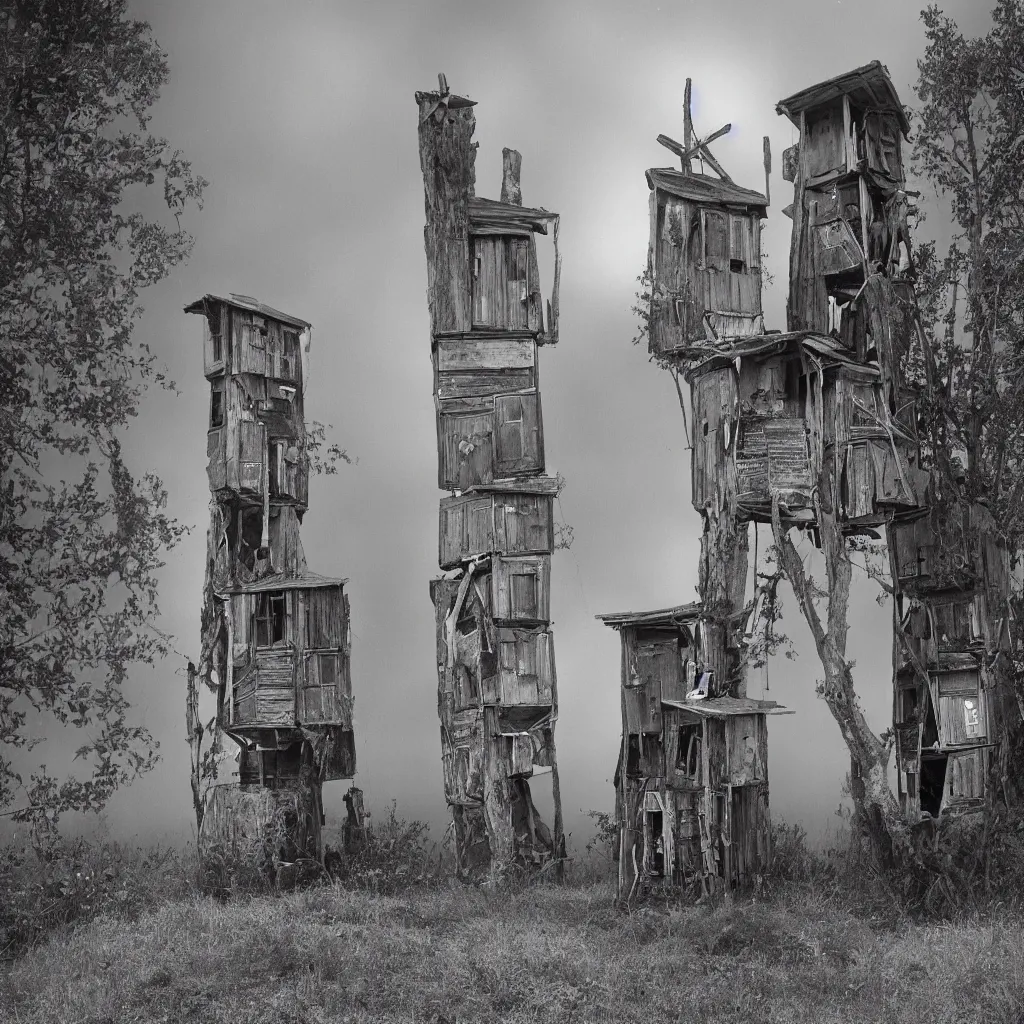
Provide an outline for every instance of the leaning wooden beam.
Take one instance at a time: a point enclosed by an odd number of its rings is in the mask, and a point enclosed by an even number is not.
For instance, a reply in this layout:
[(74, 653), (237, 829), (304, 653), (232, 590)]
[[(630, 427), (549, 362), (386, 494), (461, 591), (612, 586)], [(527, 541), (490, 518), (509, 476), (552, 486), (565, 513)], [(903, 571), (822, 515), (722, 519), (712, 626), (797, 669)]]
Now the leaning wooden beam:
[[(504, 149), (500, 202), (475, 197), (472, 102), (451, 94), (442, 75), (437, 92), (417, 93), (419, 143), (427, 219), (425, 237), (438, 442), (438, 486), (452, 493), (440, 505), (439, 564), (453, 574), (431, 581), (437, 643), (438, 703), (446, 799), (452, 810), (459, 874), (466, 876), (500, 875), (512, 869), (562, 869), (564, 842), (554, 738), (557, 702), (549, 597), (555, 481), (544, 475), (543, 427), (537, 377), (538, 346), (557, 342), (559, 265), (557, 213), (523, 207), (520, 179), (522, 159), (516, 150)], [(535, 238), (554, 223), (555, 283), (545, 317)], [(553, 831), (541, 820), (529, 786), (550, 770), (554, 805)]]

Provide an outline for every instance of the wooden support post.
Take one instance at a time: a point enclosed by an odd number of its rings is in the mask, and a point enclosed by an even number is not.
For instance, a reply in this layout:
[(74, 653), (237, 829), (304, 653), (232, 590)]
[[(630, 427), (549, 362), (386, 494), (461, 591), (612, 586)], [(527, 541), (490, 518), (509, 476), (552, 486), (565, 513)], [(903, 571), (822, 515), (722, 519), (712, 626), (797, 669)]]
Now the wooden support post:
[(453, 106), (451, 94), (417, 93), (416, 98), (420, 110), (419, 131), (420, 162), (424, 180), (426, 211), (425, 243), (428, 257), (428, 298), (432, 333), (470, 330), (472, 323), (472, 301), (468, 239), (468, 200), (474, 195), (476, 146), (471, 142), (476, 120), (471, 105)]
[(683, 143), (685, 152), (681, 159), (681, 169), (683, 173), (690, 174), (692, 168), (690, 155), (688, 155), (691, 149), (693, 136), (691, 108), (691, 80), (688, 76), (685, 83), (684, 102), (684, 134)]

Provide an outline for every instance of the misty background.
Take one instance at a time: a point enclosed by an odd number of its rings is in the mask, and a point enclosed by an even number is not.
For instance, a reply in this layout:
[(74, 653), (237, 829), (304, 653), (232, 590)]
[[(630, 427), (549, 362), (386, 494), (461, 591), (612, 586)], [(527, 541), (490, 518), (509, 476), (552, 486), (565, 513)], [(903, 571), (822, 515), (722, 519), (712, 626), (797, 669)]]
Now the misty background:
[[(796, 130), (773, 109), (783, 96), (877, 58), (885, 64), (904, 104), (911, 105), (923, 39), (918, 0), (798, 0), (649, 3), (358, 2), (238, 0), (138, 0), (130, 5), (167, 53), (172, 76), (153, 112), (150, 130), (171, 140), (209, 182), (204, 209), (182, 220), (197, 241), (189, 263), (146, 293), (138, 331), (181, 394), (151, 389), (123, 444), (132, 470), (157, 472), (169, 491), (169, 513), (193, 529), (161, 571), (161, 621), (179, 654), (133, 673), (126, 689), (137, 716), (161, 743), (158, 769), (113, 797), (103, 819), (116, 836), (178, 843), (194, 830), (184, 723), (185, 659), (196, 660), (209, 495), (205, 469), (208, 386), (202, 374), (202, 321), (181, 308), (206, 293), (245, 293), (313, 324), (306, 418), (333, 425), (330, 436), (358, 462), (311, 481), (301, 538), (312, 570), (350, 579), (358, 784), (376, 817), (395, 799), (399, 816), (428, 821), (437, 840), (449, 821), (442, 788), (430, 578), (438, 574), (436, 457), (415, 90), (434, 90), (441, 70), (453, 91), (477, 101), (477, 195), (499, 198), (503, 145), (522, 152), (523, 203), (560, 212), (562, 262), (560, 344), (540, 351), (547, 470), (568, 480), (555, 511), (575, 531), (571, 549), (553, 555), (552, 597), (560, 712), (556, 734), (566, 826), (578, 851), (591, 830), (588, 809), (611, 810), (619, 733), (619, 635), (595, 620), (596, 613), (659, 608), (695, 599), (701, 519), (690, 503), (690, 453), (672, 377), (649, 362), (632, 307), (649, 242), (646, 168), (677, 163), (654, 139), (660, 132), (681, 140), (684, 79), (692, 77), (695, 130), (702, 137), (729, 121), (734, 127), (712, 150), (738, 184), (763, 191), (762, 136), (770, 135), (773, 158), (764, 297), (766, 327), (784, 330), (792, 186), (781, 178), (781, 152), (796, 141)], [(768, 720), (772, 816), (801, 823), (817, 841), (833, 828), (849, 761), (837, 727), (813, 688), (820, 672), (807, 629), (786, 587), (784, 627), (800, 654), (750, 671), (748, 695), (777, 700), (797, 713)], [(861, 577), (852, 593), (850, 651), (868, 719), (879, 731), (891, 721), (891, 611), (875, 602), (878, 587)], [(959, 0), (942, 5), (967, 36), (986, 31), (988, 5)], [(916, 241), (949, 233), (940, 208), (925, 190)], [(324, 786), (328, 827), (342, 821), (344, 781)], [(45, 758), (53, 769), (61, 760), (53, 730)], [(159, 217), (161, 198), (153, 188), (145, 210)], [(760, 527), (759, 557), (770, 543), (768, 527)]]

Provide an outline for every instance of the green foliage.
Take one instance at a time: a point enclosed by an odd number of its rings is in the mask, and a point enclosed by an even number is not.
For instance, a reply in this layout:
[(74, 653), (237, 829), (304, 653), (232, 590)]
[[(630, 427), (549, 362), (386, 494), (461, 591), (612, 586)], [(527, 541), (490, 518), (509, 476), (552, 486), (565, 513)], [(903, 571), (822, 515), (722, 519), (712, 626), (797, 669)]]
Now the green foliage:
[[(200, 203), (205, 183), (166, 141), (145, 133), (148, 113), (168, 75), (167, 63), (145, 24), (128, 18), (126, 0), (25, 0), (7, 8), (0, 22), (0, 222), (0, 604), (3, 608), (0, 664), (0, 807), (18, 800), (20, 817), (102, 807), (114, 790), (153, 766), (155, 744), (146, 730), (130, 723), (123, 685), (133, 664), (151, 663), (167, 651), (167, 640), (152, 624), (158, 613), (155, 572), (184, 529), (165, 515), (166, 494), (155, 475), (133, 478), (115, 434), (129, 423), (149, 382), (173, 389), (147, 345), (133, 343), (141, 290), (159, 281), (186, 258), (193, 242), (176, 222), (189, 203)], [(30, 747), (29, 728), (41, 715), (88, 732), (75, 753), (83, 771), (61, 781), (40, 766), (27, 781), (13, 769), (12, 752)], [(123, 209), (124, 198), (160, 181), (175, 228)]]

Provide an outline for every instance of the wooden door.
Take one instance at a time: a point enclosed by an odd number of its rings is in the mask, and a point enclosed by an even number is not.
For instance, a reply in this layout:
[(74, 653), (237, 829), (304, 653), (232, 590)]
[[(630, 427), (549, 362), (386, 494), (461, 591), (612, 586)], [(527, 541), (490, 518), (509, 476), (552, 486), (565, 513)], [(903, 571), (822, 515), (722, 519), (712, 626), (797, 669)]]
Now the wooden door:
[(495, 550), (504, 554), (535, 553), (552, 552), (554, 543), (553, 530), (553, 498), (548, 495), (522, 494), (513, 493), (494, 496), (494, 536)]
[(492, 399), (455, 399), (441, 402), (438, 415), (439, 487), (446, 490), (464, 490), (472, 485), (490, 483), (494, 478), (493, 453), (494, 412)]
[(529, 240), (524, 237), (474, 237), (473, 300), (473, 326), (510, 330), (527, 330), (529, 315)]
[(544, 465), (539, 392), (510, 395), (500, 395), (494, 398), (496, 440), (495, 445), (495, 471), (498, 477), (543, 472)]

